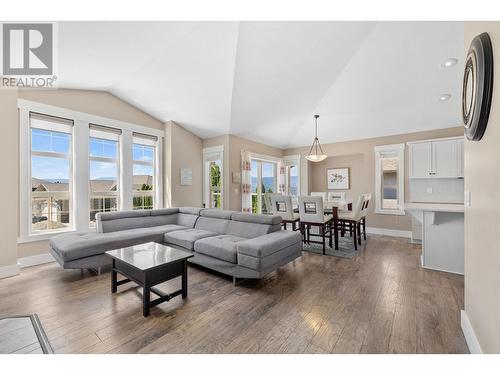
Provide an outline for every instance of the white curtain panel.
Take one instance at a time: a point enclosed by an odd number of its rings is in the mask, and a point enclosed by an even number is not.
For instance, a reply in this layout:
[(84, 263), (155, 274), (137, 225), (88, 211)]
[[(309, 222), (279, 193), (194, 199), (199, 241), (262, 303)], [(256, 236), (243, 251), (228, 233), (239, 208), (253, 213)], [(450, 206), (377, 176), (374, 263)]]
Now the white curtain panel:
[(278, 162), (278, 193), (283, 195), (287, 194), (287, 183), (286, 185), (287, 177), (287, 170), (288, 168), (283, 161), (279, 161), (281, 162)]
[(247, 151), (241, 150), (241, 182), (242, 208), (242, 212), (252, 213), (252, 205), (251, 182), (251, 154)]

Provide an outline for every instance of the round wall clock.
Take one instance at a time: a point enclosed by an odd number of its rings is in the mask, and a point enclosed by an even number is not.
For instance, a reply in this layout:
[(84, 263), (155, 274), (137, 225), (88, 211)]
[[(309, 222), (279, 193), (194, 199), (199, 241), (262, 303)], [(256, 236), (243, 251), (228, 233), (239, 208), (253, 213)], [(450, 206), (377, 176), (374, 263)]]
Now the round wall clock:
[(463, 80), (462, 103), (462, 112), (465, 134), (469, 140), (478, 141), (482, 138), (487, 126), (491, 103), (493, 84), (493, 55), (491, 41), (488, 33), (482, 33), (473, 39), (467, 54)]

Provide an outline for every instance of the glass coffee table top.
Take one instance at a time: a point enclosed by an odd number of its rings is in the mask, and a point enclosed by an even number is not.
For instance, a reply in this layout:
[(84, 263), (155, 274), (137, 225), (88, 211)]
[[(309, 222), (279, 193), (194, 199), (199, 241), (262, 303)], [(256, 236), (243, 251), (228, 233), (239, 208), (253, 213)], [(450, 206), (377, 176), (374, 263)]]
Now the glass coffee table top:
[(193, 257), (192, 253), (153, 242), (147, 243), (119, 249), (105, 252), (113, 258), (127, 263), (140, 270), (145, 270), (166, 264), (183, 260)]

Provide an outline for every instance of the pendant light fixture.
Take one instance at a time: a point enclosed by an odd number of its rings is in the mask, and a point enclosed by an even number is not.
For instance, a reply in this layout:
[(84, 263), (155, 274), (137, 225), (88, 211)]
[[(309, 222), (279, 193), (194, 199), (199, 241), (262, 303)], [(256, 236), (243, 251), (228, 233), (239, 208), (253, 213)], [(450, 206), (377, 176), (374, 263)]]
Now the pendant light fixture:
[(319, 117), (319, 115), (314, 115), (315, 121), (315, 137), (308, 154), (306, 157), (307, 160), (314, 162), (320, 162), (326, 159), (327, 158), (327, 154), (323, 151), (318, 138), (318, 127), (317, 120)]

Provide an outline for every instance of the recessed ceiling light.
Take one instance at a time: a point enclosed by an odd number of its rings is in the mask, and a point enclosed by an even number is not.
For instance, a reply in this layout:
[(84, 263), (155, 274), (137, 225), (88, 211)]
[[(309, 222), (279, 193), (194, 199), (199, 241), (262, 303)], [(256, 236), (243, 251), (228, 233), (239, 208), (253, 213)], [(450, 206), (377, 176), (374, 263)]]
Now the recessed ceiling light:
[(442, 101), (449, 101), (447, 100), (451, 99), (451, 95), (449, 94), (444, 94), (440, 96), (439, 100)]
[(448, 58), (444, 63), (443, 65), (442, 63), (442, 68), (449, 68), (457, 64), (458, 63), (458, 59), (454, 58)]

